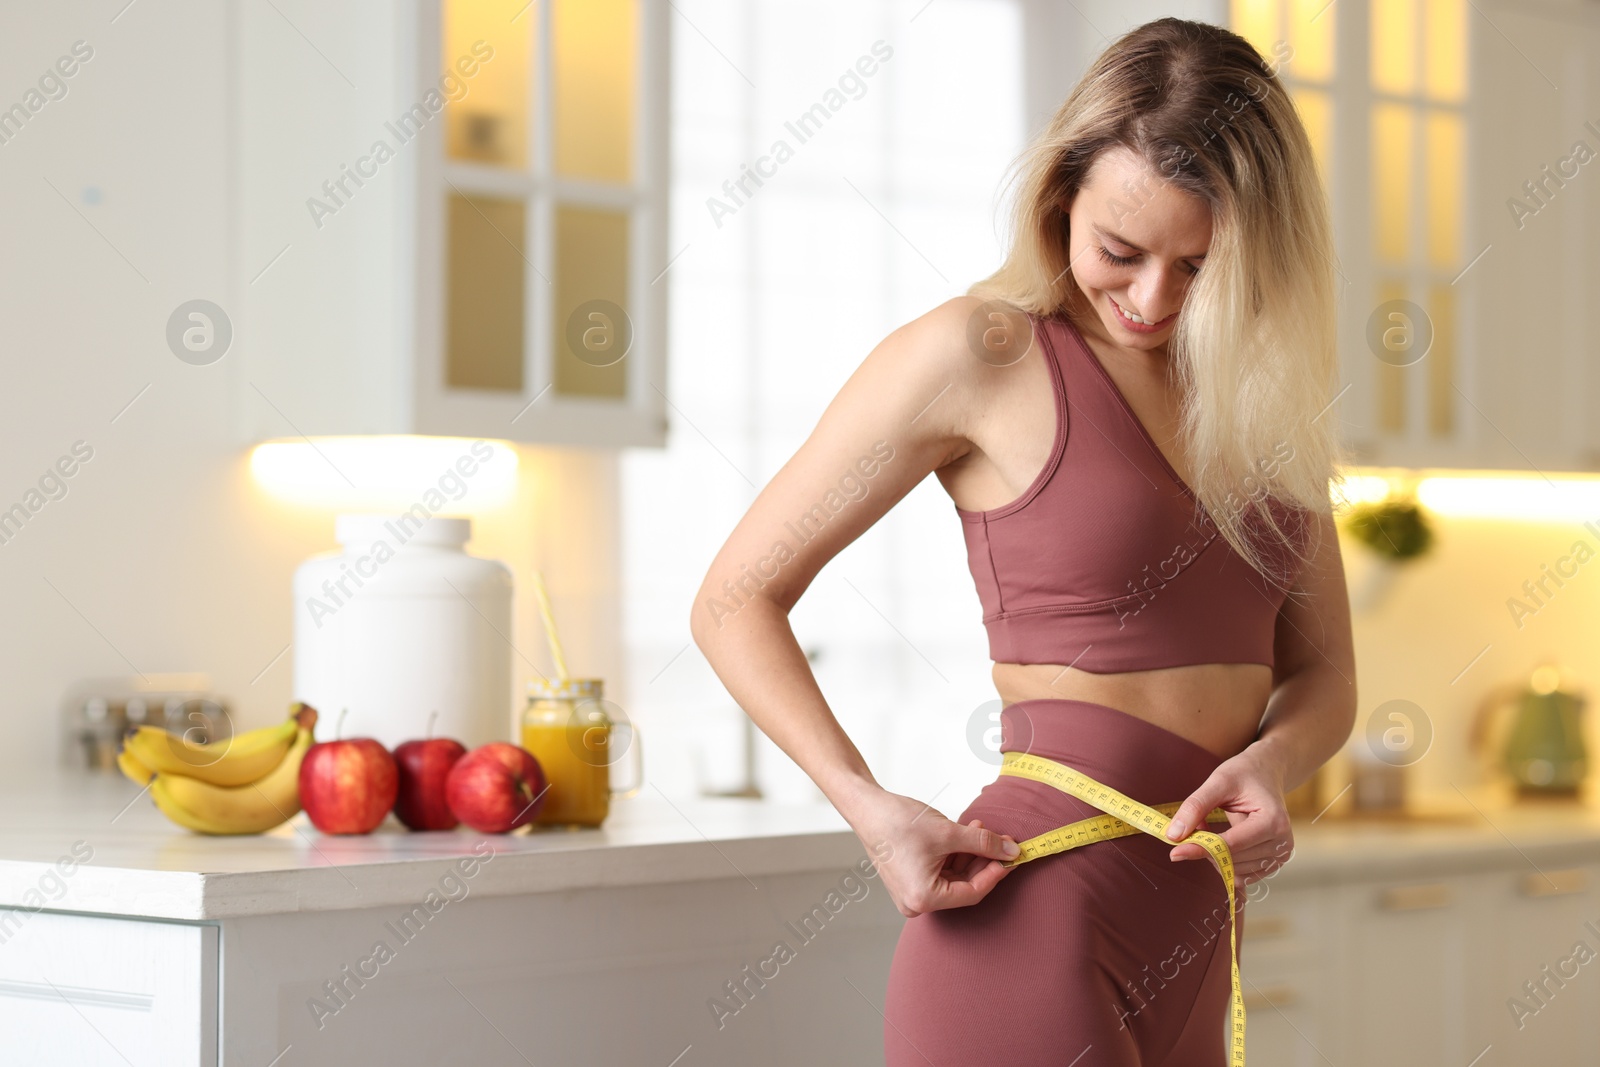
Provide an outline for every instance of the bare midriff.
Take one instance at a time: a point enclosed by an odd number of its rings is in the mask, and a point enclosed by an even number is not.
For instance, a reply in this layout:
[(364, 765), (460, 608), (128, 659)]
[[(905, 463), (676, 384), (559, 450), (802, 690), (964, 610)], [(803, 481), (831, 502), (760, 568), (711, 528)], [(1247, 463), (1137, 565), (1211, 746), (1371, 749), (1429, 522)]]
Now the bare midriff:
[(1101, 704), (1145, 720), (1188, 739), (1223, 759), (1237, 754), (1254, 741), (1272, 689), (1272, 670), (1266, 664), (1203, 664), (1097, 675), (1066, 665), (995, 663), (991, 675), (1004, 705), (1031, 699), (1075, 699)]

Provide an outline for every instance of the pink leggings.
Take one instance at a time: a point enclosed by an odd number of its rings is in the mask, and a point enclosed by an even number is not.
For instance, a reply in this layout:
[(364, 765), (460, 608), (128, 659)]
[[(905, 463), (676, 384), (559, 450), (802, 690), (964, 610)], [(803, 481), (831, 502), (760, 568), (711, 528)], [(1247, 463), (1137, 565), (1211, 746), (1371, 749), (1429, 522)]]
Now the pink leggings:
[[(1227, 897), (1221, 877), (1208, 859), (1172, 863), (1169, 844), (1142, 833), (1031, 861), (1012, 872), (978, 905), (923, 914), (905, 922), (892, 963), (887, 988), (884, 1035), (887, 1067), (973, 1067), (1001, 1063), (1023, 1067), (1216, 1067), (1226, 1065), (1226, 1019), (1231, 986)], [(1014, 703), (1001, 711), (1002, 751), (1022, 750), (1058, 760), (1146, 804), (1184, 800), (1222, 761), (1206, 749), (1154, 724), (1103, 705), (1078, 700), (1044, 699)], [(983, 789), (957, 821), (981, 818), (985, 827), (1020, 840), (1101, 812), (1045, 784), (1003, 775)]]

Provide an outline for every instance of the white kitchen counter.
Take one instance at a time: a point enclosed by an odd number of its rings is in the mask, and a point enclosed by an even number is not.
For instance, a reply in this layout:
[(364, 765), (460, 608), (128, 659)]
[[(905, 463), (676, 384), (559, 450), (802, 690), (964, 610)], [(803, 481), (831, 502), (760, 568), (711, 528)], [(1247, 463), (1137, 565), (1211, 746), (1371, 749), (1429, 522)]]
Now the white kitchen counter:
[[(94, 852), (88, 862), (63, 879), (65, 890), (46, 886), (46, 909), (164, 919), (201, 920), (360, 908), (414, 902), (459, 860), (488, 844), (496, 853), (474, 882), (474, 895), (492, 896), (777, 875), (848, 867), (866, 853), (840, 816), (827, 806), (786, 806), (741, 799), (669, 799), (657, 791), (617, 803), (603, 829), (488, 835), (471, 832), (409, 833), (391, 819), (376, 833), (359, 837), (322, 836), (302, 816), (266, 835), (223, 838), (198, 836), (169, 823), (132, 784), (117, 776), (63, 773), (35, 783), (0, 783), (0, 906), (39, 907), (40, 879), (79, 842)], [(1471, 799), (1442, 798), (1433, 811), (1454, 809), (1459, 820), (1394, 823), (1325, 819), (1297, 823), (1295, 857), (1274, 878), (1283, 885), (1434, 875), (1505, 865), (1508, 853), (1520, 853), (1530, 867), (1600, 859), (1600, 810), (1587, 805), (1509, 804), (1504, 794), (1484, 793)]]
[(828, 806), (783, 806), (742, 799), (670, 799), (648, 788), (639, 798), (615, 801), (607, 823), (598, 830), (544, 830), (485, 836), (463, 828), (454, 832), (411, 833), (391, 818), (372, 835), (347, 837), (321, 835), (302, 815), (264, 835), (214, 838), (195, 834), (171, 824), (135, 786), (119, 776), (63, 773), (36, 783), (0, 784), (0, 906), (37, 907), (41, 879), (80, 842), (93, 852), (89, 861), (65, 877), (59, 900), (52, 881), (46, 888), (46, 908), (133, 917), (202, 920), (415, 903), (462, 859), (489, 845), (495, 856), (472, 881), (475, 897), (783, 874), (848, 867), (866, 854), (842, 818)]

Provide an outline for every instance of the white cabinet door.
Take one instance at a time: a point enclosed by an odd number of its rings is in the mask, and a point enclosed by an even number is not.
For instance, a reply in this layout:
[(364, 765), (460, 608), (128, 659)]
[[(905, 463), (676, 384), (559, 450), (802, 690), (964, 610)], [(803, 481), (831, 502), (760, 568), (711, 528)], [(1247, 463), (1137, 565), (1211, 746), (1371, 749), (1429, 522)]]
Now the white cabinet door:
[(1488, 905), (1491, 884), (1505, 876), (1458, 875), (1436, 880), (1355, 884), (1339, 889), (1338, 920), (1343, 932), (1339, 939), (1344, 1045), (1339, 1061), (1370, 1067), (1463, 1067), (1483, 1050), (1468, 1031), (1472, 984), (1491, 962), (1486, 943), (1496, 917)]
[(1470, 137), (1469, 232), (1476, 235), (1468, 255), (1484, 254), (1458, 286), (1477, 297), (1462, 303), (1462, 341), (1474, 357), (1458, 384), (1470, 404), (1462, 404), (1460, 425), (1471, 439), (1471, 455), (1484, 466), (1551, 469), (1592, 468), (1600, 464), (1600, 435), (1591, 408), (1600, 391), (1600, 376), (1595, 369), (1596, 292), (1600, 289), (1595, 235), (1600, 231), (1600, 186), (1591, 157), (1600, 149), (1600, 37), (1588, 16), (1520, 3), (1493, 5), (1474, 23), (1473, 66), (1474, 119)]
[(41, 1067), (215, 1067), (217, 1060), (218, 948), (217, 927), (0, 909), (0, 1062)]
[(1328, 890), (1316, 887), (1279, 890), (1268, 881), (1266, 894), (1252, 899), (1245, 909), (1240, 963), (1246, 1011), (1247, 1062), (1288, 1067), (1311, 1067), (1329, 1062), (1337, 1035), (1333, 1022), (1336, 1002), (1327, 971), (1331, 933), (1328, 922)]
[(1243, 978), (1247, 1022), (1246, 1033), (1247, 1062), (1286, 1067), (1310, 1067), (1327, 1062), (1332, 1052), (1330, 1030), (1324, 1023), (1326, 999), (1319, 996), (1324, 977), (1316, 964), (1300, 964), (1290, 967), (1278, 966), (1258, 968)]
[(1493, 1044), (1492, 1061), (1497, 1064), (1592, 1064), (1600, 1061), (1600, 947), (1600, 868), (1591, 866), (1543, 867), (1504, 875), (1493, 889), (1490, 904), (1497, 921), (1482, 933), (1496, 940), (1497, 959), (1479, 983), (1477, 1006), (1471, 1026), (1483, 1045)]

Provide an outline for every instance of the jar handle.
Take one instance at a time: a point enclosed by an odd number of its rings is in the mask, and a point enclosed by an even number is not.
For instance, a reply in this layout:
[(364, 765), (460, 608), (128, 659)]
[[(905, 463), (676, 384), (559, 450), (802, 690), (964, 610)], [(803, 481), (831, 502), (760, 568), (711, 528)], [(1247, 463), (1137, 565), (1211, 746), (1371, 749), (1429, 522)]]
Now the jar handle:
[(634, 797), (641, 791), (643, 784), (643, 770), (641, 744), (638, 730), (632, 722), (612, 723), (611, 730), (626, 729), (629, 734), (629, 750), (632, 767), (631, 784), (624, 787), (613, 786), (610, 791), (612, 796), (626, 798)]

